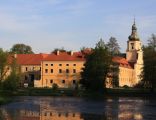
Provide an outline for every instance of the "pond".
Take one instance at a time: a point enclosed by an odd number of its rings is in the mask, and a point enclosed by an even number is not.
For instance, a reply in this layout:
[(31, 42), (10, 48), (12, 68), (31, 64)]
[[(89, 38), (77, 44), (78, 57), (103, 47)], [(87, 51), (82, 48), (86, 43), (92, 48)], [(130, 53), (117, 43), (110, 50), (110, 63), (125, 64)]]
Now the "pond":
[(156, 120), (156, 99), (152, 99), (148, 98), (149, 99), (134, 97), (111, 97), (99, 100), (86, 99), (82, 98), (70, 97), (17, 97), (14, 102), (10, 103), (6, 105), (0, 106), (0, 120), (150, 120)]

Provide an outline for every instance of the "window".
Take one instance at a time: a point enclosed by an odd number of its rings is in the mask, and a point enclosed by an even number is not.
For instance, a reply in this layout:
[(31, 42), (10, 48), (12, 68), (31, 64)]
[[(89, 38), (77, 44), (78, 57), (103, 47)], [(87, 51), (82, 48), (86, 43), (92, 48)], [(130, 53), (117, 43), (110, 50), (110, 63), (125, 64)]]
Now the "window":
[(50, 65), (53, 66), (53, 64)]
[(69, 66), (69, 64), (66, 64), (66, 66)]
[(50, 116), (52, 116), (52, 113), (50, 111)]
[(73, 66), (76, 66), (76, 64), (73, 64)]
[(134, 49), (134, 43), (131, 43), (131, 49)]
[(73, 69), (73, 73), (76, 73), (76, 69)]
[(73, 84), (76, 84), (76, 80), (73, 80)]
[(62, 66), (62, 64), (59, 64), (59, 66)]
[(26, 66), (25, 70), (27, 71), (28, 69)]
[(62, 73), (62, 69), (59, 69), (59, 73)]
[(69, 73), (69, 69), (66, 69), (66, 73)]
[(50, 83), (53, 83), (53, 80), (51, 78)]
[(48, 64), (45, 64), (45, 66), (48, 66)]
[(51, 69), (51, 73), (53, 73), (53, 69)]
[(48, 69), (45, 69), (45, 73), (48, 73)]
[(137, 52), (136, 58), (138, 61), (138, 54)]
[(62, 80), (63, 85), (65, 82), (65, 80)]

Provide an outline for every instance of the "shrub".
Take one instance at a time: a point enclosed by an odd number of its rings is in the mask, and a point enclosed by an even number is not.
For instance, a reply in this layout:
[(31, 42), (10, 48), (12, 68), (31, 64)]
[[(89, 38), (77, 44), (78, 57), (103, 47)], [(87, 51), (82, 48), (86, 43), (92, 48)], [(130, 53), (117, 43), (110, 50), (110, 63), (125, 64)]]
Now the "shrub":
[(19, 85), (19, 76), (17, 74), (13, 73), (12, 73), (6, 78), (7, 79), (3, 81), (2, 86), (3, 90), (5, 90), (14, 91), (18, 89)]
[(58, 86), (55, 82), (52, 86), (52, 88), (54, 91), (58, 90)]
[(129, 86), (125, 85), (124, 84), (123, 88), (129, 88)]

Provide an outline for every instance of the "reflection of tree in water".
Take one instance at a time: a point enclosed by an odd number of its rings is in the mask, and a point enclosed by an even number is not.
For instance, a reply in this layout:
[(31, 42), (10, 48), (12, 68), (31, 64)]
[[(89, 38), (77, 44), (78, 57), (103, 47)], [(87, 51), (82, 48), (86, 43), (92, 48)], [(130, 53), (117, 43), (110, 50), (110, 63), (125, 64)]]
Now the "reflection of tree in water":
[(4, 117), (1, 110), (0, 111), (0, 120), (3, 120), (4, 118)]
[(9, 120), (10, 116), (6, 110), (4, 109), (0, 109), (0, 120)]

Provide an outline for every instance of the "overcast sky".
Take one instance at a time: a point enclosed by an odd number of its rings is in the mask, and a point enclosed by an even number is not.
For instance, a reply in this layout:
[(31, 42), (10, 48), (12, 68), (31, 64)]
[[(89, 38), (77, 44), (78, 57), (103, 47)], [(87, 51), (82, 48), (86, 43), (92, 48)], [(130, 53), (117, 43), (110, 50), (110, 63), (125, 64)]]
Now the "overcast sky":
[(0, 47), (6, 50), (9, 50), (13, 44), (22, 43), (30, 45), (36, 53), (47, 53), (51, 52), (55, 48), (59, 48), (63, 47), (68, 50), (78, 51), (82, 46), (89, 47), (94, 47), (98, 40), (102, 38), (106, 43), (111, 36), (116, 37), (121, 47), (122, 52), (124, 52), (126, 48), (126, 43), (131, 32), (131, 27), (133, 23), (134, 15), (136, 19), (136, 24), (138, 29), (138, 33), (144, 45), (152, 33), (156, 33), (156, 0), (0, 0)]

